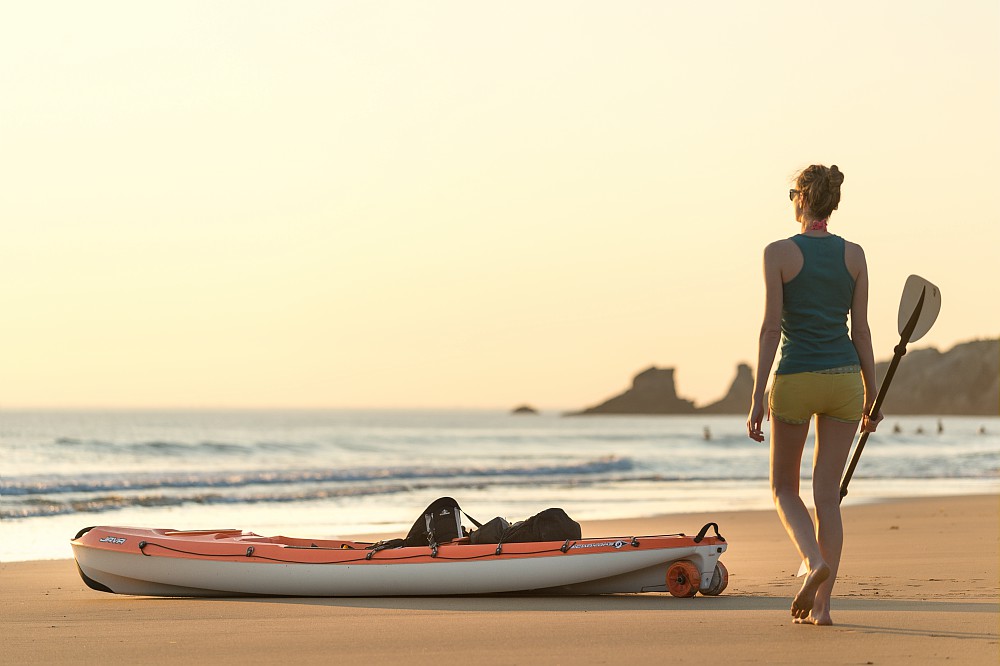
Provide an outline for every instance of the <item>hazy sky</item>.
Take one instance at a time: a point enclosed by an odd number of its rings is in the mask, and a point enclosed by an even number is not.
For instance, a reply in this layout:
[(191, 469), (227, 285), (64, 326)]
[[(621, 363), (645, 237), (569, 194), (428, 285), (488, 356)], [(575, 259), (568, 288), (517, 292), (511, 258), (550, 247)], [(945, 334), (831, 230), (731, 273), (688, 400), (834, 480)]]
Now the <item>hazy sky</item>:
[(795, 171), (811, 163), (838, 164), (847, 177), (830, 229), (866, 247), (872, 279), (871, 318), (877, 359), (893, 353), (898, 298), (907, 274), (918, 273), (941, 287), (944, 305), (935, 329), (919, 344), (939, 347), (1000, 333), (1000, 4), (993, 0), (792, 2), (218, 2), (6, 2), (0, 15), (0, 407), (296, 407), (583, 407), (624, 389), (633, 374), (653, 364), (676, 367), (679, 394), (703, 403), (722, 397), (740, 361), (754, 362), (763, 305), (761, 253), (766, 242), (798, 232), (786, 193)]

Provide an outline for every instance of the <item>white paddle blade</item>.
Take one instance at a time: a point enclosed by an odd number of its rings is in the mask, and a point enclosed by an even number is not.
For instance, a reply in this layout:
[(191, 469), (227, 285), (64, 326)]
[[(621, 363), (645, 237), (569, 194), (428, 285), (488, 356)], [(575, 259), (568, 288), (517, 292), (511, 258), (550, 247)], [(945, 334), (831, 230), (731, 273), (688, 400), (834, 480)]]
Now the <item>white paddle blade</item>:
[(916, 275), (910, 275), (906, 280), (900, 302), (898, 317), (898, 332), (902, 335), (903, 331), (923, 293), (924, 301), (915, 327), (907, 343), (915, 342), (924, 336), (935, 323), (941, 308), (941, 297), (940, 290), (930, 282)]

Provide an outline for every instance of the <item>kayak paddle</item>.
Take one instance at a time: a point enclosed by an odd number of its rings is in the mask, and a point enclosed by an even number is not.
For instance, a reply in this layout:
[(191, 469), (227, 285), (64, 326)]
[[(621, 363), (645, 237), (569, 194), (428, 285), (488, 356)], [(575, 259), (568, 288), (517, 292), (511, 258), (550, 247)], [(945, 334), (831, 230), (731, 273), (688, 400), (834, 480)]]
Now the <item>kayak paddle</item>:
[[(878, 414), (897, 367), (910, 342), (915, 342), (924, 336), (935, 322), (941, 307), (941, 295), (939, 289), (927, 280), (915, 275), (910, 275), (905, 283), (898, 314), (898, 330), (901, 336), (899, 344), (894, 348), (894, 354), (869, 415), (870, 418)], [(840, 488), (841, 503), (848, 492), (848, 487), (870, 433), (866, 431), (861, 436)]]

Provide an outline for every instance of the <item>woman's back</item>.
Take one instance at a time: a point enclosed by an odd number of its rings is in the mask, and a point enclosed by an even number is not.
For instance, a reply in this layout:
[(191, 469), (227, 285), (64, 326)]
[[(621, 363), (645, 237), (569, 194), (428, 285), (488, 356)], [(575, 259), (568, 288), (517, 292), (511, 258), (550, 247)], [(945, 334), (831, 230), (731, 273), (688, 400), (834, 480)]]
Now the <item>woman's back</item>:
[(845, 239), (835, 235), (816, 236), (801, 234), (789, 239), (801, 254), (801, 267), (794, 276), (783, 284), (782, 333), (781, 357), (776, 372), (782, 374), (823, 370), (858, 364), (858, 356), (848, 333), (847, 317), (853, 302), (855, 280), (847, 265)]

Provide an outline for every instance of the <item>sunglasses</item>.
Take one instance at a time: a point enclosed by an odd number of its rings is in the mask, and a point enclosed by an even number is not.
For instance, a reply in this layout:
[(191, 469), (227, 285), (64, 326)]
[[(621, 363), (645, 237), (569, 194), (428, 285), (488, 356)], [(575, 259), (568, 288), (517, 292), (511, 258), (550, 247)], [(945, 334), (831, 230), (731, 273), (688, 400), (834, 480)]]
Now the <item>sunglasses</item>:
[(796, 189), (790, 189), (789, 192), (789, 199), (790, 201), (794, 201), (796, 197), (800, 192), (800, 190)]

